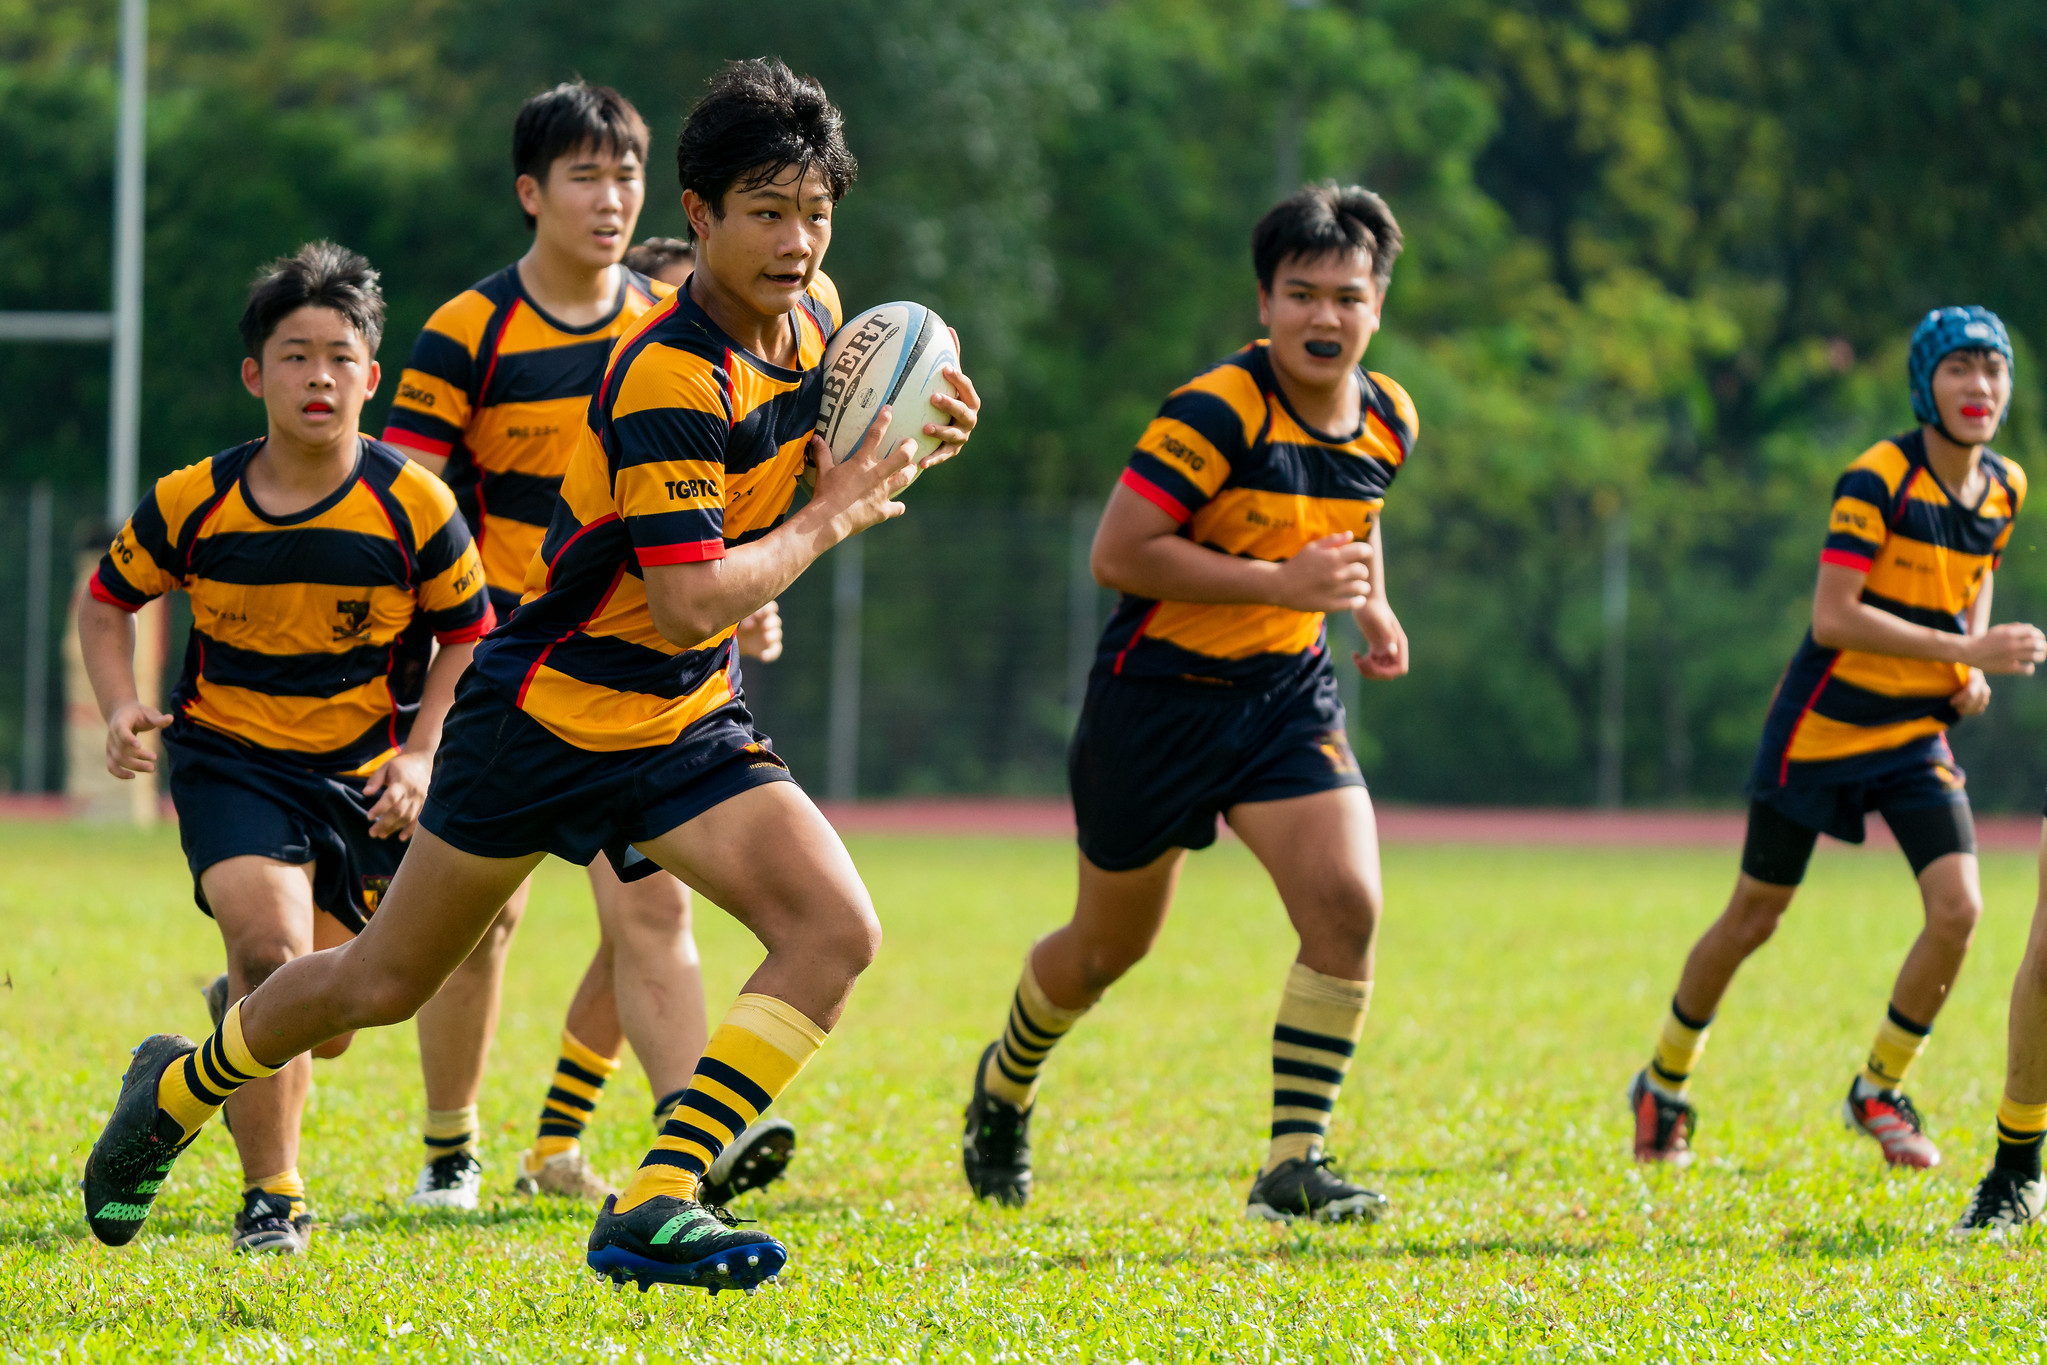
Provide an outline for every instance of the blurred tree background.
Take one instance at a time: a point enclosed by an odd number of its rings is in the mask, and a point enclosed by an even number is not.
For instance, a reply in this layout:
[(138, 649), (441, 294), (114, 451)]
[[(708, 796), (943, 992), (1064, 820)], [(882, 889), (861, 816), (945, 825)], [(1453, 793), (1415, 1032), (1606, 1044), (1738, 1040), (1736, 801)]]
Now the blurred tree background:
[[(153, 0), (143, 470), (154, 476), (247, 436), (257, 415), (233, 379), (241, 287), (260, 262), (318, 234), (356, 245), (383, 268), (392, 311), (384, 362), (394, 367), (432, 306), (525, 249), (508, 170), (509, 121), (525, 95), (572, 74), (619, 86), (656, 130), (644, 235), (681, 230), (667, 148), (696, 90), (721, 59), (772, 51), (823, 81), (845, 110), (862, 177), (842, 207), (829, 266), (851, 307), (912, 295), (953, 321), (988, 403), (972, 455), (920, 487), (900, 540), (870, 545), (868, 688), (886, 722), (863, 739), (864, 791), (1059, 789), (1061, 630), (1068, 506), (1101, 496), (1166, 390), (1256, 333), (1248, 229), (1275, 196), (1306, 178), (1360, 180), (1387, 195), (1409, 235), (1370, 364), (1407, 384), (1422, 412), (1423, 435), (1389, 506), (1390, 589), (1415, 643), (1412, 677), (1359, 690), (1360, 755), (1382, 797), (1484, 803), (1585, 803), (1596, 791), (1602, 675), (1601, 565), (1611, 527), (1624, 525), (1631, 565), (1621, 790), (1631, 803), (1735, 801), (1772, 686), (1804, 623), (1830, 481), (1867, 444), (1909, 426), (1903, 342), (1928, 306), (1979, 301), (2004, 315), (2020, 345), (2019, 397), (2000, 448), (2037, 469), (2044, 442), (2036, 361), (2047, 318), (2046, 8), (2020, 0), (1958, 0), (1932, 15), (1901, 0), (848, 0), (784, 0), (771, 15), (705, 0), (596, 5), (557, 0)], [(108, 0), (0, 0), (0, 309), (98, 309), (108, 298), (115, 6)], [(0, 487), (45, 477), (87, 491), (101, 480), (106, 367), (96, 349), (0, 346)], [(2031, 680), (2004, 680), (1990, 714), (1955, 733), (1980, 805), (2032, 809), (2047, 775), (2047, 703)], [(2038, 508), (2024, 516), (1997, 590), (1999, 620), (2047, 617)], [(761, 683), (803, 745), (825, 697), (815, 637)], [(921, 546), (945, 571), (911, 576), (889, 544)], [(941, 693), (966, 686), (982, 704), (946, 709)]]

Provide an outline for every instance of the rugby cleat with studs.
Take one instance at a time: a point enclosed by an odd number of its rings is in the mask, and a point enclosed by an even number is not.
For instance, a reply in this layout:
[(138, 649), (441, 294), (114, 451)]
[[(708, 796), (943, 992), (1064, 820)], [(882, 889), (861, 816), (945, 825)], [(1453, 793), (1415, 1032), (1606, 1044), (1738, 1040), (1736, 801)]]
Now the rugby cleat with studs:
[(962, 1150), (963, 1171), (975, 1197), (1016, 1208), (1027, 1203), (1033, 1182), (1029, 1133), (1029, 1124), (1034, 1107), (1021, 1108), (989, 1093), (984, 1085), (987, 1066), (1000, 1043), (987, 1046), (975, 1070), (974, 1090), (966, 1110)]
[(1698, 1123), (1697, 1111), (1687, 1100), (1670, 1094), (1651, 1084), (1646, 1069), (1636, 1075), (1628, 1090), (1627, 1101), (1635, 1122), (1633, 1149), (1636, 1161), (1646, 1163), (1664, 1163), (1680, 1168), (1688, 1167), (1694, 1159), (1689, 1139), (1696, 1131)]
[(616, 1195), (605, 1200), (589, 1238), (586, 1265), (620, 1286), (634, 1282), (643, 1293), (654, 1283), (707, 1289), (713, 1296), (725, 1289), (751, 1290), (779, 1273), (787, 1261), (787, 1249), (765, 1233), (738, 1231), (739, 1220), (721, 1207), (659, 1195), (624, 1213), (618, 1213)]
[(139, 1232), (177, 1157), (191, 1144), (179, 1123), (157, 1105), (158, 1084), (165, 1071), (198, 1049), (192, 1041), (178, 1034), (154, 1034), (133, 1050), (116, 1105), (87, 1159), (83, 1183), (87, 1222), (98, 1241), (111, 1246), (125, 1245)]
[(1977, 1186), (1965, 1211), (1953, 1230), (1956, 1234), (1997, 1240), (2021, 1230), (2033, 1221), (2047, 1204), (2047, 1181), (2036, 1173), (2029, 1177), (2017, 1171), (1993, 1167)]
[(294, 1201), (288, 1196), (256, 1189), (245, 1192), (242, 1208), (236, 1214), (231, 1235), (231, 1248), (236, 1253), (295, 1255), (308, 1250), (313, 1219), (310, 1214), (302, 1210), (294, 1213)]
[(1256, 1178), (1247, 1199), (1246, 1216), (1270, 1221), (1375, 1222), (1386, 1213), (1388, 1202), (1385, 1196), (1345, 1180), (1333, 1172), (1333, 1159), (1316, 1151), (1307, 1158), (1288, 1159)]
[(780, 1178), (791, 1161), (796, 1144), (796, 1129), (786, 1118), (770, 1117), (749, 1125), (724, 1149), (710, 1167), (699, 1188), (698, 1200), (706, 1205), (724, 1206), (746, 1192), (761, 1188)]
[(1912, 1101), (1902, 1091), (1877, 1089), (1864, 1085), (1858, 1076), (1842, 1106), (1842, 1116), (1846, 1127), (1877, 1140), (1887, 1164), (1918, 1169), (1929, 1169), (1940, 1165), (1941, 1155), (1935, 1143), (1924, 1134), (1922, 1122)]

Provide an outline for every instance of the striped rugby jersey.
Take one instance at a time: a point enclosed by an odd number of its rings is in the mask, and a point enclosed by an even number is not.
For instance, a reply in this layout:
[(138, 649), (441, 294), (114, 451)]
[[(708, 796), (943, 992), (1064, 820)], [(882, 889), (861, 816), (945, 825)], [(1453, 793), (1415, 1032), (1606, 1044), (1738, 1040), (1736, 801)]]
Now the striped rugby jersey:
[(478, 649), (478, 673), (558, 737), (586, 751), (609, 752), (671, 744), (692, 724), (739, 694), (739, 668), (732, 627), (690, 648), (676, 647), (657, 632), (648, 606), (642, 567), (708, 561), (771, 532), (789, 513), (820, 408), (823, 346), (841, 318), (837, 291), (821, 273), (789, 320), (798, 340), (799, 364), (785, 369), (750, 354), (722, 332), (684, 290), (645, 315), (614, 349), (569, 468), (540, 554), (530, 566), (525, 600), (510, 620)]
[[(1867, 573), (1861, 601), (1916, 624), (1962, 635), (1986, 574), (1997, 566), (2025, 496), (2026, 476), (2013, 462), (1986, 449), (1981, 457), (1987, 487), (1973, 510), (1955, 502), (1928, 464), (1921, 431), (1877, 443), (1853, 462), (1837, 482), (1822, 560)], [(1948, 700), (1967, 684), (1969, 669), (1963, 665), (1818, 646), (1809, 630), (1779, 684), (1766, 724), (1756, 783), (1760, 787), (1862, 780), (1926, 754), (1959, 717)]]
[(198, 724), (317, 770), (365, 776), (404, 743), (417, 710), (433, 639), (445, 644), (477, 640), (493, 623), (476, 551), (447, 486), (395, 450), (364, 434), (354, 473), (338, 490), (303, 511), (272, 517), (255, 506), (243, 475), (264, 440), (245, 443), (159, 479), (114, 540), (89, 585), (96, 600), (130, 611), (175, 588), (188, 593), (194, 617), (184, 667), (170, 703), (178, 724)]
[[(1215, 551), (1274, 562), (1288, 560), (1320, 536), (1345, 530), (1367, 539), (1418, 431), (1417, 413), (1405, 390), (1384, 375), (1358, 371), (1364, 402), (1359, 430), (1341, 438), (1314, 431), (1295, 416), (1275, 382), (1267, 342), (1261, 339), (1173, 391), (1138, 443), (1120, 482), (1179, 521), (1180, 534)], [(1323, 614), (1259, 604), (1207, 604), (1149, 600), (1125, 594), (1101, 638), (1097, 665), (1120, 677), (1166, 679), (1261, 689), (1326, 656)]]
[(618, 303), (605, 319), (584, 328), (571, 327), (552, 318), (526, 295), (515, 264), (494, 274), (436, 310), (416, 340), (382, 437), (399, 448), (449, 460), (444, 472), (480, 550), (489, 586), (515, 601), (553, 513), (556, 492), (585, 423), (586, 411), (616, 340), (674, 288), (624, 268)]

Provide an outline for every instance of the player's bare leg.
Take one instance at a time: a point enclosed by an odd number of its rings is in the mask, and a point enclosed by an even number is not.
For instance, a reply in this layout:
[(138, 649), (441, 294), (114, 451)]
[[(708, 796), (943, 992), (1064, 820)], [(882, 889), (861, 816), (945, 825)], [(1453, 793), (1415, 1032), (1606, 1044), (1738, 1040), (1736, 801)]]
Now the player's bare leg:
[(1889, 1164), (1923, 1169), (1940, 1164), (1939, 1147), (1924, 1133), (1917, 1109), (1902, 1088), (1907, 1072), (1926, 1047), (1931, 1029), (1957, 978), (1982, 913), (1978, 860), (1973, 853), (1957, 852), (1938, 857), (1921, 869), (1919, 876), (1926, 922), (1899, 972), (1887, 1010), (1866, 1063), (1853, 1082), (1841, 1110), (1847, 1127), (1878, 1142)]
[[(237, 1250), (293, 1253), (303, 1251), (309, 1223), (303, 1181), (298, 1169), (301, 1118), (310, 1083), (311, 1059), (309, 1055), (230, 1096), (227, 1115), (243, 1171), (243, 1197), (232, 1237)], [(238, 856), (211, 865), (199, 879), (226, 946), (228, 1002), (240, 999), (286, 963), (313, 950), (316, 921), (324, 920), (345, 937), (345, 932), (314, 908), (312, 864), (296, 865), (261, 856)]]
[(2039, 888), (2025, 952), (2013, 983), (2008, 1014), (2006, 1079), (1996, 1118), (1997, 1152), (1992, 1169), (1981, 1179), (1955, 1231), (1999, 1237), (2031, 1223), (2047, 1206), (2047, 1179), (2043, 1179), (2041, 1158), (2043, 1139), (2047, 1139), (2047, 825), (2043, 825), (2039, 867)]
[(483, 1163), (477, 1152), (476, 1103), (498, 1028), (498, 1012), (504, 1000), (505, 964), (533, 887), (529, 880), (512, 893), (481, 940), (418, 1015), (420, 1073), (426, 1084), (426, 1163), (407, 1202), (418, 1208), (473, 1209), (483, 1187)]
[(1079, 853), (1076, 904), (1072, 920), (1036, 943), (1027, 955), (1002, 1037), (984, 1049), (976, 1065), (972, 1094), (966, 1109), (961, 1151), (964, 1175), (976, 1197), (1018, 1207), (1027, 1202), (1032, 1184), (1029, 1127), (1041, 1072), (1053, 1048), (1114, 982), (1149, 953), (1163, 927), (1187, 852), (1174, 847), (1139, 869), (1104, 870)]
[[(581, 1134), (626, 1043), (630, 1040), (657, 1098), (678, 1096), (687, 1086), (707, 1038), (700, 964), (691, 928), (690, 891), (665, 871), (628, 883), (620, 882), (605, 855), (590, 863), (589, 876), (598, 911), (600, 943), (569, 1007), (561, 1056), (542, 1111), (539, 1137), (519, 1158), (518, 1189), (529, 1194), (557, 1194), (600, 1200), (613, 1189), (592, 1169), (580, 1146)], [(657, 1104), (656, 1128), (665, 1117)]]
[(1260, 1218), (1328, 1221), (1377, 1219), (1387, 1206), (1382, 1195), (1334, 1175), (1324, 1148), (1326, 1131), (1364, 1026), (1373, 986), (1376, 936), (1383, 899), (1376, 829), (1371, 800), (1363, 787), (1351, 786), (1275, 801), (1240, 804), (1225, 812), (1233, 828), (1269, 872), (1301, 942), (1283, 994), (1273, 1041), (1274, 1098), (1270, 1146), (1247, 1202), (1247, 1211)]
[(620, 1280), (745, 1287), (775, 1274), (786, 1260), (786, 1248), (762, 1234), (730, 1230), (701, 1203), (701, 1177), (716, 1162), (725, 1142), (753, 1124), (813, 1055), (841, 1014), (854, 982), (879, 948), (881, 933), (868, 894), (837, 835), (799, 787), (779, 781), (745, 790), (673, 830), (636, 847), (746, 925), (767, 949), (767, 956), (708, 1043), (692, 1082), (626, 1190), (600, 1212), (586, 1259), (591, 1268)]

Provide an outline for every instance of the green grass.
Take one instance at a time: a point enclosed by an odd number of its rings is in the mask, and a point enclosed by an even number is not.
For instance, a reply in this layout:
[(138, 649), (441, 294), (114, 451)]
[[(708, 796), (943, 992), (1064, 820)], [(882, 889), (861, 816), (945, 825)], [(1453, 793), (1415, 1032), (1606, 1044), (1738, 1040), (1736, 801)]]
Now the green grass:
[[(829, 1048), (783, 1100), (804, 1142), (790, 1179), (744, 1208), (793, 1249), (782, 1283), (753, 1297), (616, 1293), (581, 1267), (586, 1213), (495, 1196), (476, 1217), (419, 1219), (402, 1210), (416, 1167), (417, 1071), (409, 1028), (365, 1036), (343, 1060), (318, 1064), (302, 1165), (324, 1225), (308, 1258), (238, 1261), (225, 1251), (237, 1169), (226, 1134), (213, 1129), (187, 1154), (138, 1243), (108, 1251), (86, 1235), (74, 1183), (133, 1041), (156, 1028), (204, 1029), (199, 987), (218, 968), (218, 937), (191, 905), (174, 837), (15, 825), (0, 833), (0, 1360), (136, 1358), (334, 1362), (388, 1355), (431, 1360), (1098, 1360), (1487, 1359), (2034, 1358), (2047, 1340), (2038, 1245), (1956, 1246), (1943, 1235), (1987, 1159), (2002, 1065), (2004, 999), (2033, 898), (2030, 858), (1987, 859), (1988, 918), (1914, 1088), (1950, 1161), (1932, 1174), (1893, 1176), (1835, 1117), (1918, 917), (1912, 885), (1896, 852), (1825, 851), (1787, 926), (1731, 993), (1701, 1071), (1702, 1159), (1689, 1175), (1633, 1167), (1620, 1091), (1650, 1045), (1682, 953), (1730, 884), (1734, 851), (1394, 848), (1387, 855), (1388, 908), (1375, 1009), (1331, 1145), (1395, 1203), (1378, 1228), (1274, 1229), (1239, 1217), (1266, 1115), (1266, 1034), (1291, 947), (1283, 915), (1254, 861), (1233, 845), (1196, 857), (1160, 949), (1084, 1023), (1052, 1063), (1038, 1121), (1038, 1195), (1021, 1214), (973, 1206), (957, 1176), (957, 1122), (972, 1059), (1000, 1022), (1021, 950), (1067, 908), (1073, 855), (1058, 842), (867, 839), (854, 844), (890, 938)], [(595, 936), (580, 871), (550, 863), (514, 953), (506, 1015), (483, 1104), (490, 1188), (501, 1191), (539, 1104), (563, 1007)], [(645, 1084), (630, 1064), (611, 1085), (590, 1140), (599, 1167), (622, 1176), (649, 1136)], [(718, 1008), (758, 957), (740, 930), (706, 906), (698, 927)]]

